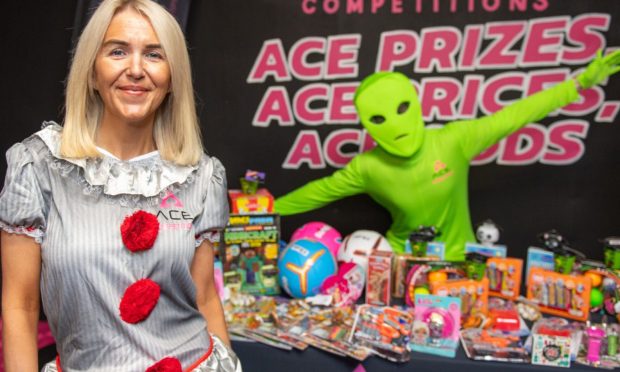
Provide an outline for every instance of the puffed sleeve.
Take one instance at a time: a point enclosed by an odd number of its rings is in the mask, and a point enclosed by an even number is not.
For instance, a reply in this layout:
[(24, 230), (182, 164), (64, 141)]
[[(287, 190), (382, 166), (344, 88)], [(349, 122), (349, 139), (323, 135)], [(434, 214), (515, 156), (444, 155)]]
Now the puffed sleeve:
[(33, 155), (23, 143), (17, 143), (6, 152), (7, 169), (4, 186), (0, 195), (0, 228), (11, 233), (24, 234), (34, 238), (40, 244), (45, 234), (47, 210), (46, 202), (37, 178), (37, 172), (35, 168), (35, 161)]
[(206, 160), (206, 169), (210, 171), (210, 175), (206, 181), (206, 195), (204, 200), (202, 213), (198, 217), (194, 219), (194, 230), (196, 233), (196, 246), (198, 246), (206, 239), (212, 242), (219, 241), (219, 233), (226, 225), (228, 221), (229, 211), (225, 169), (221, 163), (217, 158), (211, 157)]

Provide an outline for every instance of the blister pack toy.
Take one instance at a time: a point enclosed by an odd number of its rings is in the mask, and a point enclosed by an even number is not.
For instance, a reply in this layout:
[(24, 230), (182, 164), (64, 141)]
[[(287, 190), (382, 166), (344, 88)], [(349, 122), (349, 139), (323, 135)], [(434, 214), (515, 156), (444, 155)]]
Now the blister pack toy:
[(414, 321), (410, 346), (411, 350), (431, 354), (448, 357), (454, 357), (458, 346), (458, 342), (460, 323), (460, 298), (446, 297), (430, 295), (416, 295), (415, 300)]
[(512, 335), (506, 335), (504, 332), (475, 328), (461, 330), (460, 334), (461, 342), (467, 356), (471, 359), (489, 361), (497, 361), (517, 363), (529, 363), (529, 354), (524, 347), (520, 337)]
[(461, 317), (463, 326), (469, 323), (475, 323), (482, 322), (488, 313), (488, 278), (483, 278), (482, 280), (464, 279), (450, 280), (446, 282), (437, 282), (431, 286), (431, 292), (436, 295), (443, 296), (458, 297), (461, 301)]
[[(571, 341), (570, 358), (571, 360), (575, 360), (579, 351), (579, 346), (582, 342), (584, 323), (575, 321), (570, 321), (566, 319), (558, 317), (546, 317), (538, 320), (532, 327), (531, 333), (524, 345), (527, 350), (532, 351), (533, 349), (533, 336), (540, 333), (547, 334), (554, 332), (557, 334), (565, 334), (565, 332), (569, 332)], [(543, 328), (543, 332), (539, 331)]]
[(452, 263), (444, 261), (430, 261), (426, 263), (417, 263), (411, 266), (407, 274), (405, 282), (405, 301), (408, 307), (415, 307), (414, 299), (417, 294), (430, 294), (431, 287), (437, 283), (442, 283), (449, 280), (462, 279), (465, 274), (461, 267), (457, 266)]
[(386, 306), (390, 305), (391, 295), (391, 275), (393, 255), (392, 252), (376, 251), (369, 256), (368, 263), (366, 287), (366, 304), (382, 306)]
[(427, 264), (436, 260), (425, 258), (417, 257), (407, 254), (396, 254), (393, 259), (392, 270), (392, 297), (400, 299), (405, 297), (407, 286), (407, 278), (409, 273), (414, 266)]
[(321, 293), (332, 296), (331, 305), (337, 307), (353, 305), (361, 296), (365, 285), (365, 273), (363, 269), (360, 265), (351, 262), (347, 262), (341, 264), (336, 275), (331, 276), (326, 279), (321, 286)]
[(486, 274), (489, 280), (489, 294), (507, 299), (515, 300), (519, 297), (520, 291), (522, 272), (523, 262), (521, 259), (513, 258), (489, 258), (486, 263)]
[(411, 313), (391, 307), (386, 307), (367, 305), (360, 305), (357, 309), (353, 326), (348, 341), (358, 343), (372, 349), (374, 353), (382, 357), (395, 362), (407, 362), (410, 358), (410, 353), (408, 349), (408, 344), (410, 339), (413, 320), (413, 317)]
[(589, 260), (583, 260), (580, 265), (580, 270), (586, 277), (590, 279), (591, 284), (590, 301), (590, 312), (597, 312), (602, 309), (607, 314), (616, 317), (617, 320), (620, 320), (620, 278), (616, 271), (609, 269), (601, 262)]
[(620, 356), (618, 353), (618, 335), (620, 332), (620, 324), (611, 324), (603, 323), (601, 324), (589, 324), (586, 326), (582, 340), (576, 360), (579, 364), (585, 364), (593, 367), (607, 369), (614, 369), (620, 367)]
[(585, 321), (589, 317), (591, 283), (589, 278), (581, 276), (566, 275), (538, 268), (532, 268), (530, 272), (527, 288), (527, 299), (537, 303), (542, 312), (565, 317), (581, 321)]
[(569, 368), (571, 360), (570, 354), (571, 344), (570, 331), (562, 331), (548, 330), (544, 328), (540, 328), (533, 336), (532, 357), (532, 364), (539, 365), (561, 367)]

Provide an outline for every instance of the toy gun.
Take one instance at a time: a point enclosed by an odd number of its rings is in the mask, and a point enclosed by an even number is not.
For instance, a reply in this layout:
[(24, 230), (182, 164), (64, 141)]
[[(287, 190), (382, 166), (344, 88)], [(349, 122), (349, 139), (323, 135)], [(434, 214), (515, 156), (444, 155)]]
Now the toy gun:
[(539, 238), (543, 243), (546, 249), (554, 253), (555, 271), (562, 274), (570, 274), (573, 270), (577, 256), (580, 260), (585, 259), (585, 255), (579, 251), (571, 248), (565, 238), (556, 231), (553, 228), (552, 230), (539, 234)]

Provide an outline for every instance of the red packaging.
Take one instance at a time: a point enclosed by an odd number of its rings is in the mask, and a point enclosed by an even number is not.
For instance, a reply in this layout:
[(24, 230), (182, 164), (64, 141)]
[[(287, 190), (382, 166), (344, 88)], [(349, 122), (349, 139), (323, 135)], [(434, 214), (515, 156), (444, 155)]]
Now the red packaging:
[(366, 304), (382, 306), (389, 306), (390, 302), (391, 272), (393, 253), (386, 251), (374, 251), (369, 257), (368, 263), (366, 287)]

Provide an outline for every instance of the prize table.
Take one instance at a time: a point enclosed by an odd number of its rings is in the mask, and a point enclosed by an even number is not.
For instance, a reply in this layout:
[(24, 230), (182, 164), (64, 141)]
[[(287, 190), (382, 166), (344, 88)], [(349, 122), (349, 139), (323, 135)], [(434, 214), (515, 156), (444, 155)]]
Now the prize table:
[[(282, 350), (255, 342), (233, 341), (233, 348), (241, 360), (244, 372), (352, 372), (360, 363), (352, 358), (336, 356), (309, 346), (305, 351), (293, 350)], [(367, 372), (398, 371), (411, 371), (422, 372), (426, 371), (437, 372), (487, 372), (498, 371), (505, 372), (572, 371), (606, 371), (572, 362), (570, 369), (524, 364), (476, 361), (468, 359), (460, 345), (455, 358), (444, 358), (415, 352), (411, 353), (411, 360), (407, 363), (393, 363), (375, 356), (367, 358), (362, 364)], [(55, 345), (51, 345), (39, 351), (40, 366), (56, 357)]]
[[(338, 356), (327, 353), (309, 346), (305, 351), (293, 350), (282, 350), (255, 342), (233, 341), (233, 348), (241, 360), (244, 372), (352, 372), (360, 363), (352, 358)], [(599, 369), (575, 363), (568, 369), (527, 364), (477, 361), (468, 359), (460, 345), (455, 358), (446, 358), (414, 352), (411, 353), (411, 360), (407, 363), (394, 363), (374, 356), (361, 363), (367, 372), (396, 371), (414, 371), (418, 372), (427, 371), (438, 372), (442, 371), (453, 372), (484, 372), (489, 371), (516, 372), (553, 371), (558, 372), (563, 370), (574, 371), (605, 371)]]

